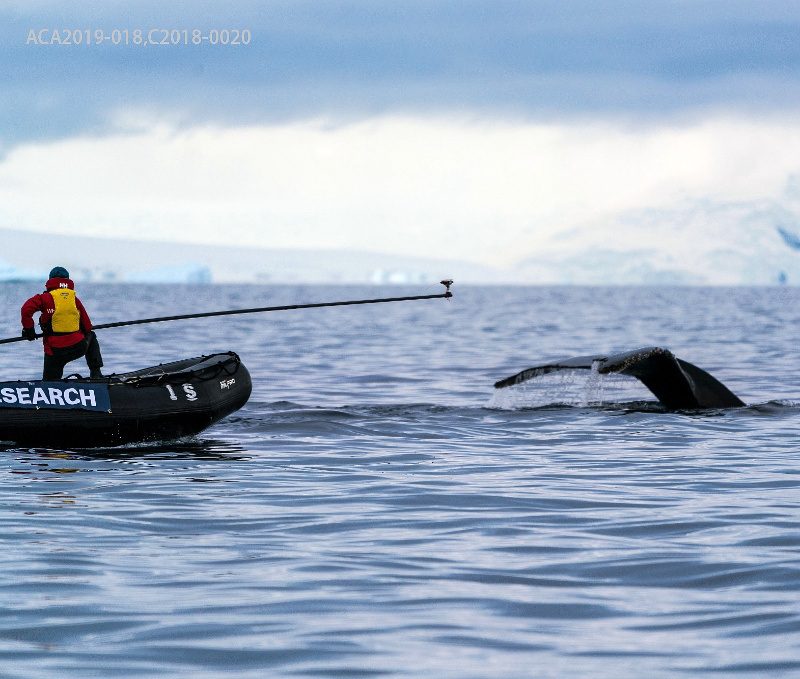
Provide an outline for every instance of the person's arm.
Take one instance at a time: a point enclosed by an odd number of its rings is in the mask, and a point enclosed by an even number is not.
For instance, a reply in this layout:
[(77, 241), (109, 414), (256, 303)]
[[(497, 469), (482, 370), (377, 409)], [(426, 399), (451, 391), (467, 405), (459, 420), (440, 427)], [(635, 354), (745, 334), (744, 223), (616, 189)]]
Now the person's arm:
[(80, 315), (80, 325), (81, 329), (85, 334), (91, 331), (93, 326), (89, 316), (79, 298), (75, 297), (76, 306)]
[(21, 324), (24, 329), (34, 328), (33, 314), (44, 310), (44, 306), (41, 294), (37, 294), (26, 301), (21, 308)]

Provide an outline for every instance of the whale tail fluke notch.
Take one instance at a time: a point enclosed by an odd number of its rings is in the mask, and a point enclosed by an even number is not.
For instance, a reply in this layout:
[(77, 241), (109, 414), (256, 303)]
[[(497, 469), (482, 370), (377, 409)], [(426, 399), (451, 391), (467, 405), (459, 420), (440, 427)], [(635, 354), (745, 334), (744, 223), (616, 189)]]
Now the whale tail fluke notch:
[(723, 384), (707, 372), (696, 366), (674, 356), (669, 350), (658, 347), (648, 347), (611, 355), (584, 356), (565, 359), (532, 367), (497, 382), (493, 385), (498, 389), (509, 387), (550, 373), (565, 370), (595, 369), (599, 374), (619, 373), (639, 379), (658, 399), (667, 409), (726, 408), (746, 405)]

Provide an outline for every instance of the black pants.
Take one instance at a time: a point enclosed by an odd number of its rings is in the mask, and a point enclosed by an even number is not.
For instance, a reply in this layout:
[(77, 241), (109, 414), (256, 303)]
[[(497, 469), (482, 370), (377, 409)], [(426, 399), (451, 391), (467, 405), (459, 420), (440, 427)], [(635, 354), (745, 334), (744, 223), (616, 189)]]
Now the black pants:
[(44, 354), (43, 380), (58, 380), (62, 378), (65, 365), (78, 358), (85, 356), (90, 371), (98, 370), (103, 366), (103, 362), (98, 341), (94, 332), (89, 332), (83, 340), (72, 346), (62, 349), (53, 349), (53, 355)]

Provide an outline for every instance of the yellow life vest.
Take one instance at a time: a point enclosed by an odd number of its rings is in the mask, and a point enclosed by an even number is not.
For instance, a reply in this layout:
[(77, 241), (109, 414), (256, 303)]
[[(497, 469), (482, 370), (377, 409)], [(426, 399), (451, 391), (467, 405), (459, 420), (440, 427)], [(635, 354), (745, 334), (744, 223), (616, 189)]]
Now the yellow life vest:
[(51, 322), (52, 330), (55, 333), (68, 333), (80, 331), (80, 314), (75, 301), (76, 296), (75, 291), (67, 288), (58, 288), (49, 291), (54, 303), (54, 311)]

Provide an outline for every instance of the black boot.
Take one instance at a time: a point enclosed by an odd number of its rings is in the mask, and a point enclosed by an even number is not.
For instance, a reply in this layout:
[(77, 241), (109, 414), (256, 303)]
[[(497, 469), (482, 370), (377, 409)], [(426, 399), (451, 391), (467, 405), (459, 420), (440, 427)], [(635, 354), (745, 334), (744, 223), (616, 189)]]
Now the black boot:
[(100, 352), (99, 343), (94, 332), (88, 332), (86, 339), (86, 352), (85, 354), (87, 365), (90, 369), (90, 378), (97, 379), (104, 377), (101, 371), (103, 364), (102, 356)]

